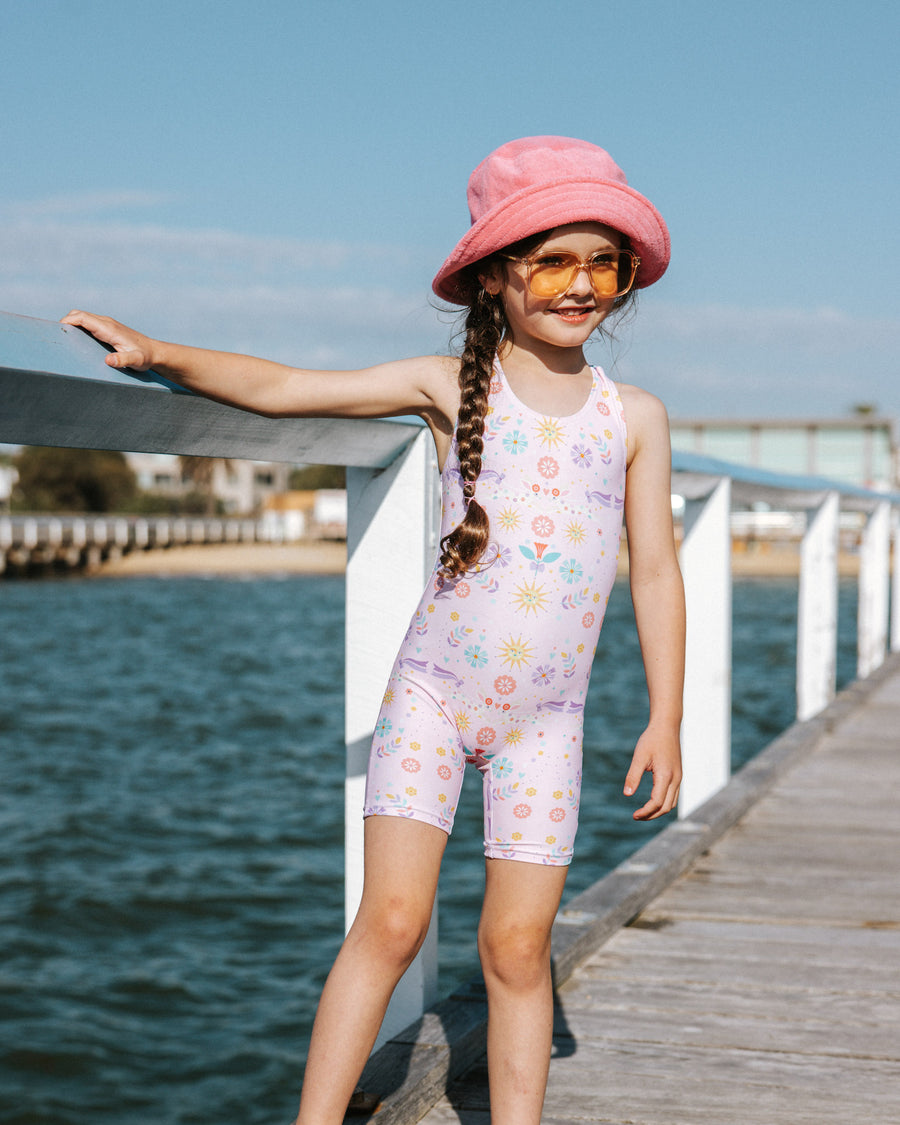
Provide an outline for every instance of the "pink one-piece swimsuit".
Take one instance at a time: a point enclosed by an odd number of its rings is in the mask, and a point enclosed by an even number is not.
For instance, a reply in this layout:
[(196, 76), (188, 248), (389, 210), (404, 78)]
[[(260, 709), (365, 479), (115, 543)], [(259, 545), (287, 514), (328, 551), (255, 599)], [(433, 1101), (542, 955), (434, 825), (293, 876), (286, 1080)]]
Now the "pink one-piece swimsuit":
[[(580, 799), (583, 713), (594, 652), (617, 567), (625, 488), (627, 429), (615, 385), (596, 367), (588, 399), (574, 415), (559, 417), (536, 413), (516, 398), (497, 362), (485, 422), (483, 461), (475, 495), (490, 519), (490, 543), (478, 567), (456, 580), (442, 577), (438, 561), (396, 659), (378, 719), (368, 769), (364, 815), (406, 816), (451, 831), (467, 760), (483, 773), (485, 856), (562, 866), (571, 861)], [(455, 437), (442, 474), (442, 537), (461, 521), (465, 508)]]

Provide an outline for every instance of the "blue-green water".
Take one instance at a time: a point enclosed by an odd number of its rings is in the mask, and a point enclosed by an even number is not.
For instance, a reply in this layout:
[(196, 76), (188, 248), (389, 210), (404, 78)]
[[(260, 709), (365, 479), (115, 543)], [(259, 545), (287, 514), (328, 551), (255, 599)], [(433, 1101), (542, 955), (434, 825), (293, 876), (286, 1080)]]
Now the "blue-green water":
[[(293, 577), (246, 580), (182, 578), (0, 582), (0, 1124), (162, 1125), (233, 1120), (250, 1125), (290, 1120), (294, 1111), (313, 1010), (342, 932), (343, 769), (343, 579)], [(620, 790), (634, 741), (642, 728), (646, 699), (626, 589), (616, 589), (601, 639), (587, 716), (583, 812), (567, 897), (586, 887), (650, 837), (662, 824), (636, 825)], [(793, 720), (796, 582), (742, 580), (734, 587), (734, 758), (738, 766)], [(476, 972), (474, 937), (482, 884), (480, 774), (469, 777), (441, 878), (441, 990)], [(840, 682), (853, 677), (855, 588), (841, 589)]]

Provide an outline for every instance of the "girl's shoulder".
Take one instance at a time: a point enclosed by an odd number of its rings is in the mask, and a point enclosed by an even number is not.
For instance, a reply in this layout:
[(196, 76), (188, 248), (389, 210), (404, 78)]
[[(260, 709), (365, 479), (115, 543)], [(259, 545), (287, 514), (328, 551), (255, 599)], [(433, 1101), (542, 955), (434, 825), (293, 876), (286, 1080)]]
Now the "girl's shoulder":
[(662, 400), (652, 393), (634, 385), (615, 382), (615, 386), (626, 414), (636, 418), (658, 423), (661, 419), (668, 425), (668, 415)]
[(629, 445), (633, 455), (641, 445), (650, 442), (657, 443), (663, 439), (668, 444), (669, 436), (669, 425), (667, 409), (660, 398), (645, 390), (632, 384), (615, 383), (629, 432)]

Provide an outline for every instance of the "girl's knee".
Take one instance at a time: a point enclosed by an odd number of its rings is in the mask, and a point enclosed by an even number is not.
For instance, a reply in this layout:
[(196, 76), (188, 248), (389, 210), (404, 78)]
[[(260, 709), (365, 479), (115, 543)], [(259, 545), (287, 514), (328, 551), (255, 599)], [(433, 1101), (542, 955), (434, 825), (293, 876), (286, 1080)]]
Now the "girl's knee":
[(550, 929), (539, 923), (510, 919), (504, 919), (489, 925), (483, 923), (479, 928), (478, 945), (482, 966), (486, 981), (490, 979), (511, 987), (526, 988), (543, 982), (549, 973), (550, 961)]
[(417, 954), (427, 934), (430, 916), (417, 906), (398, 901), (389, 901), (373, 909), (361, 911), (347, 938), (369, 945), (374, 955), (380, 959), (405, 968)]

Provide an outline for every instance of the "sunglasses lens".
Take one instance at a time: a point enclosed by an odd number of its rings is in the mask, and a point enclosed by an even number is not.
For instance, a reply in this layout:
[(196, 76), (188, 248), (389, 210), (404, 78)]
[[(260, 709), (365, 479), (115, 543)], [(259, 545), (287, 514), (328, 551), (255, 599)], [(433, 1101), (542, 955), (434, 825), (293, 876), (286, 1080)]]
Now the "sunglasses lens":
[(591, 260), (590, 270), (592, 283), (595, 291), (599, 296), (608, 298), (617, 296), (620, 291), (620, 267), (624, 267), (626, 274), (628, 269), (628, 256), (614, 252), (612, 253), (595, 255)]
[(540, 255), (530, 261), (530, 287), (533, 294), (541, 298), (551, 298), (562, 294), (569, 288), (578, 268), (578, 260), (575, 255), (566, 253)]

